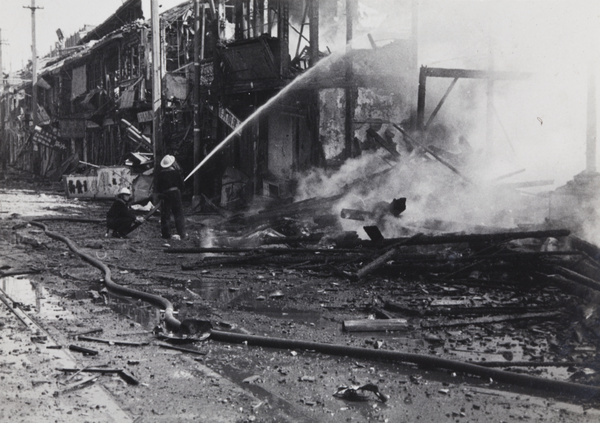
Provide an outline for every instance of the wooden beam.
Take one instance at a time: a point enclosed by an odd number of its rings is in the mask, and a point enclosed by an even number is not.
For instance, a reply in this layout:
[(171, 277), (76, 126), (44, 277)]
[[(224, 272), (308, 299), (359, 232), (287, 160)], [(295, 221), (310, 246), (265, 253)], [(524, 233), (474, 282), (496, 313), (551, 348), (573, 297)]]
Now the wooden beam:
[(426, 124), (425, 125), (425, 129), (427, 129), (439, 111), (458, 80), (458, 78), (454, 78), (452, 82), (450, 84), (447, 90), (432, 113), (429, 118)]
[[(405, 245), (426, 245), (456, 243), (487, 242), (494, 242), (507, 241), (515, 239), (538, 238), (546, 238), (551, 237), (558, 238), (570, 235), (570, 231), (565, 229), (555, 229), (553, 230), (527, 231), (503, 232), (484, 234), (455, 234), (433, 235), (423, 235), (417, 239), (409, 238), (393, 238), (382, 240), (382, 243), (389, 246), (401, 241), (406, 241)], [(363, 241), (368, 245), (373, 243), (370, 241)]]
[(550, 320), (563, 315), (563, 312), (553, 312), (527, 313), (519, 315), (489, 316), (479, 318), (450, 320), (448, 321), (432, 323), (422, 323), (422, 328), (428, 329), (432, 328), (456, 326), (478, 325), (482, 325), (521, 320)]
[(457, 78), (481, 79), (504, 80), (521, 80), (530, 78), (532, 75), (531, 73), (523, 72), (497, 71), (472, 70), (466, 69), (438, 68), (422, 67), (425, 77)]
[(395, 255), (397, 254), (401, 246), (408, 244), (412, 240), (419, 239), (423, 234), (419, 233), (403, 241), (397, 243), (381, 255), (376, 258), (365, 266), (358, 270), (356, 275), (359, 280), (382, 266)]
[(347, 320), (343, 322), (343, 329), (348, 332), (378, 332), (391, 331), (404, 330), (408, 328), (408, 323), (406, 319), (363, 319), (361, 320)]

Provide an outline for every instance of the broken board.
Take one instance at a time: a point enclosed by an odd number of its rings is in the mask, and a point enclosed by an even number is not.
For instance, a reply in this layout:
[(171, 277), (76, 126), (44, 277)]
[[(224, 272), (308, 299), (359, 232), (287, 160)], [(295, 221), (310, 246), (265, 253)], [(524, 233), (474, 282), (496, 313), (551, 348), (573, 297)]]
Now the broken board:
[(363, 319), (361, 320), (347, 320), (343, 322), (343, 329), (349, 332), (378, 332), (389, 331), (404, 330), (408, 328), (408, 323), (406, 319)]

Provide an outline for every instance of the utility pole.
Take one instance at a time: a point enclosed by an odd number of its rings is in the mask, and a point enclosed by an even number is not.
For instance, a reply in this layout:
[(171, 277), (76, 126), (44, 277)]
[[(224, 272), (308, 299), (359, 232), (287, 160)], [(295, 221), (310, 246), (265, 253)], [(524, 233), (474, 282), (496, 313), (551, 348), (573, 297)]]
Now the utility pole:
[(161, 63), (161, 44), (160, 21), (158, 6), (158, 0), (151, 0), (151, 22), (152, 44), (152, 100), (153, 122), (153, 139), (154, 175), (157, 175), (160, 161), (163, 151), (162, 151), (161, 104), (161, 84), (162, 80)]
[(44, 9), (41, 7), (36, 7), (35, 0), (31, 0), (31, 6), (22, 6), (25, 8), (29, 8), (31, 11), (32, 39), (32, 43), (31, 47), (32, 51), (32, 104), (31, 108), (32, 118), (33, 127), (35, 128), (37, 121), (37, 86), (36, 88), (37, 80), (37, 60), (36, 37), (36, 24), (35, 13), (37, 9)]
[(309, 48), (309, 59), (311, 67), (316, 65), (319, 60), (319, 5), (318, 0), (309, 0), (309, 37), (310, 41)]
[[(203, 35), (201, 32), (201, 21), (204, 16), (204, 5), (202, 5), (202, 16), (200, 11), (201, 5), (201, 0), (194, 0), (194, 57), (193, 61), (194, 65), (194, 80), (192, 97), (193, 99), (193, 154), (194, 164), (200, 163), (202, 151), (201, 152), (200, 103), (200, 74), (201, 68), (200, 63), (202, 52), (201, 42)], [(200, 196), (200, 172), (195, 172), (193, 180), (193, 193), (192, 202), (194, 207), (199, 204)]]
[(0, 97), (4, 91), (4, 78), (2, 70), (3, 69), (2, 56), (2, 49), (3, 41), (1, 35), (2, 31), (0, 27)]
[[(419, 33), (419, 0), (411, 0), (411, 41), (410, 39), (411, 46), (411, 70), (410, 68), (411, 76), (411, 81), (414, 80), (418, 81), (419, 67), (418, 59)], [(415, 99), (413, 94), (410, 99), (410, 102), (414, 104)]]
[(352, 48), (351, 44), (353, 37), (353, 22), (357, 4), (355, 0), (346, 0), (346, 70), (345, 107), (345, 152), (346, 158), (355, 157), (358, 153), (355, 148), (354, 143), (354, 122), (357, 93), (352, 62)]
[(4, 129), (4, 111), (5, 107), (4, 88), (4, 79), (2, 57), (2, 48), (3, 42), (1, 34), (1, 27), (0, 30), (0, 166), (0, 171), (2, 174), (4, 179), (6, 178), (8, 154), (7, 141), (5, 138)]

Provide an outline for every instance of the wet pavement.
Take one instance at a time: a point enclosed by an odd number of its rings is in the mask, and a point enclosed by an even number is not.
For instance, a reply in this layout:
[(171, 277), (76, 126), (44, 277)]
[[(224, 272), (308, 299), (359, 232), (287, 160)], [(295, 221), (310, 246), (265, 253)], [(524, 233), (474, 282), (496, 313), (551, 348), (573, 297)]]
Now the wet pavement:
[[(175, 345), (198, 353), (168, 349), (151, 333), (161, 319), (161, 311), (140, 301), (120, 298), (103, 291), (102, 274), (68, 250), (64, 244), (48, 239), (39, 228), (28, 226), (24, 216), (82, 216), (101, 219), (108, 205), (73, 201), (33, 190), (11, 190), (0, 191), (0, 255), (2, 270), (22, 269), (26, 274), (0, 278), (0, 287), (27, 326), (4, 303), (0, 304), (0, 374), (3, 405), (0, 420), (25, 421), (251, 422), (444, 421), (533, 421), (594, 422), (600, 418), (597, 406), (442, 370), (427, 369), (408, 363), (396, 364), (317, 353), (206, 341)], [(372, 306), (410, 299), (408, 306), (444, 307), (479, 295), (482, 304), (514, 297), (506, 287), (490, 288), (486, 298), (471, 286), (449, 288), (422, 280), (394, 281), (378, 278), (351, 285), (336, 277), (273, 266), (216, 267), (199, 271), (182, 271), (181, 264), (190, 260), (190, 256), (162, 254), (166, 244), (158, 236), (158, 222), (152, 221), (125, 240), (105, 239), (102, 224), (53, 222), (47, 224), (72, 239), (87, 252), (109, 265), (117, 283), (165, 296), (175, 304), (178, 319), (197, 318), (209, 320), (217, 329), (292, 339), (410, 352), (468, 361), (523, 361), (537, 358), (586, 361), (593, 365), (596, 355), (595, 343), (563, 340), (563, 333), (574, 333), (569, 320), (532, 322), (517, 325), (495, 324), (479, 327), (442, 327), (423, 331), (420, 324), (444, 321), (439, 318), (405, 316), (411, 327), (400, 332), (350, 333), (342, 331), (343, 320), (373, 316)], [(351, 401), (333, 396), (340, 386), (360, 385), (373, 382), (390, 399), (384, 403), (372, 394), (363, 401)], [(82, 369), (87, 366), (123, 369), (139, 383), (135, 386), (112, 374), (68, 373), (56, 370), (65, 367)], [(542, 367), (534, 371), (540, 376), (571, 381), (578, 371), (594, 372), (593, 368)], [(554, 304), (563, 300), (555, 288), (534, 287), (530, 306)], [(97, 355), (86, 355), (68, 350), (70, 344), (94, 350)], [(83, 341), (76, 335), (96, 331), (89, 335), (108, 342)], [(115, 340), (141, 344), (138, 346), (118, 345)], [(196, 245), (193, 238), (182, 246)]]
[(59, 320), (73, 320), (73, 316), (57, 304), (57, 300), (48, 295), (45, 289), (39, 285), (35, 286), (27, 278), (15, 277), (5, 277), (0, 279), (0, 352), (1, 358), (0, 369), (1, 393), (0, 421), (45, 422), (57, 421), (132, 422), (131, 416), (123, 410), (114, 397), (107, 393), (98, 382), (99, 376), (79, 375), (72, 377), (56, 373), (56, 368), (77, 368), (81, 365), (71, 353), (56, 341), (44, 328), (49, 322)]

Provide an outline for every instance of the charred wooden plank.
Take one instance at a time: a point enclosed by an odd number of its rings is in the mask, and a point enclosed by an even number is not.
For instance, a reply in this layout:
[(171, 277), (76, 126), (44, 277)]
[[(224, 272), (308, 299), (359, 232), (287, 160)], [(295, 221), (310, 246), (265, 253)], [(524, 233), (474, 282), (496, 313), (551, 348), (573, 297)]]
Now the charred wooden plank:
[[(552, 237), (556, 238), (568, 236), (571, 232), (566, 229), (557, 229), (553, 230), (527, 231), (504, 232), (485, 234), (462, 234), (424, 235), (415, 240), (410, 237), (385, 239), (380, 242), (388, 246), (404, 241), (406, 245), (429, 245), (444, 244), (461, 243), (484, 242), (494, 242), (507, 241), (516, 239), (537, 238), (545, 238)], [(361, 245), (368, 246), (373, 246), (372, 241), (363, 241)]]
[(497, 306), (493, 307), (489, 306), (459, 307), (427, 309), (410, 307), (406, 305), (390, 301), (385, 302), (385, 309), (399, 313), (408, 316), (418, 316), (422, 317), (431, 316), (471, 316), (476, 315), (480, 316), (515, 315), (520, 315), (528, 313), (538, 313), (551, 311), (556, 311), (558, 305), (555, 307), (541, 306), (537, 307), (521, 306)]
[(185, 352), (200, 355), (206, 355), (206, 352), (204, 352), (192, 349), (181, 347), (176, 346), (164, 343), (157, 344), (162, 348), (176, 350), (181, 352)]
[(347, 320), (343, 322), (343, 329), (349, 332), (373, 332), (394, 331), (407, 329), (408, 323), (406, 319), (363, 319), (359, 320)]
[(588, 255), (591, 260), (593, 261), (596, 266), (600, 266), (600, 248), (599, 248), (591, 243), (584, 240), (575, 236), (570, 236), (569, 239), (572, 247), (583, 252)]
[(420, 148), (428, 153), (438, 161), (447, 167), (466, 181), (472, 183), (472, 181), (461, 173), (458, 169), (449, 163), (438, 155), (428, 147), (421, 142), (411, 137), (409, 133), (403, 128), (399, 125), (393, 124), (394, 127), (400, 131), (403, 135), (412, 145)]
[[(600, 304), (600, 292), (594, 289), (592, 289), (579, 283), (574, 282), (560, 275), (548, 275), (540, 274), (548, 281), (566, 291), (581, 298), (586, 302), (593, 304)], [(584, 326), (598, 337), (600, 337), (600, 331), (596, 322), (592, 323), (587, 319), (581, 319)]]
[(134, 342), (115, 340), (104, 339), (80, 335), (77, 338), (82, 341), (103, 343), (111, 345), (130, 346), (145, 346), (150, 344), (147, 342)]
[(372, 128), (368, 128), (366, 132), (368, 136), (369, 136), (387, 151), (391, 154), (394, 159), (399, 159), (400, 155), (394, 148), (391, 143), (387, 141)]
[(102, 333), (104, 329), (100, 328), (95, 328), (97, 329), (91, 329), (80, 333), (70, 334), (69, 336), (77, 338), (77, 337), (82, 336), (98, 333)]
[(410, 316), (422, 316), (425, 310), (408, 307), (404, 305), (394, 302), (388, 301), (384, 304), (385, 309), (404, 314)]
[(364, 226), (363, 228), (371, 240), (375, 242), (376, 243), (378, 243), (384, 239), (383, 235), (377, 226), (373, 225), (374, 226)]
[(53, 395), (54, 397), (58, 397), (59, 395), (72, 392), (93, 385), (97, 380), (99, 376), (94, 376), (92, 377), (87, 379), (76, 383), (60, 391), (55, 391)]
[(508, 260), (527, 260), (552, 257), (575, 256), (580, 256), (583, 254), (578, 251), (549, 251), (545, 252), (539, 251), (534, 252), (513, 252), (482, 255), (478, 255), (476, 254), (462, 257), (458, 256), (454, 257), (441, 257), (435, 254), (399, 254), (394, 258), (395, 262), (408, 261), (412, 263), (417, 262), (465, 262), (483, 260), (497, 261)]
[(306, 236), (290, 236), (279, 238), (274, 238), (270, 237), (262, 240), (261, 243), (262, 245), (281, 244), (314, 244), (319, 242), (323, 237), (325, 233), (314, 233)]
[(553, 268), (558, 274), (570, 280), (574, 281), (594, 290), (600, 291), (600, 282), (574, 271), (562, 266), (555, 265)]
[(465, 319), (451, 320), (443, 322), (429, 323), (424, 322), (420, 325), (424, 328), (433, 328), (453, 326), (482, 325), (496, 323), (524, 320), (550, 320), (563, 315), (563, 312), (543, 312), (541, 313), (527, 313), (519, 315), (509, 315), (477, 318), (473, 319)]
[(140, 382), (131, 375), (124, 370), (120, 370), (122, 371), (118, 372), (118, 376), (128, 384), (131, 385), (135, 386), (139, 385)]
[(546, 274), (540, 273), (540, 275), (553, 284), (559, 287), (567, 292), (577, 296), (589, 302), (599, 304), (600, 302), (600, 292), (594, 289), (592, 289), (580, 283), (577, 283), (561, 275), (555, 274)]
[(318, 254), (334, 254), (355, 253), (360, 252), (355, 249), (333, 248), (329, 249), (325, 248), (243, 248), (221, 247), (208, 247), (204, 248), (198, 247), (191, 247), (187, 248), (169, 248), (162, 251), (171, 254), (193, 254), (216, 253), (255, 253), (259, 254), (266, 253), (276, 255), (283, 255), (290, 254), (290, 255), (311, 253)]
[[(312, 263), (316, 266), (320, 267), (333, 263), (344, 263), (348, 261), (348, 257), (344, 256), (324, 255), (302, 255), (298, 256), (270, 255), (261, 256), (257, 255), (240, 257), (225, 257), (209, 258), (198, 262), (182, 265), (182, 270), (193, 270), (201, 268), (206, 268), (216, 266), (234, 266), (242, 263), (246, 265), (264, 265), (266, 264), (274, 266), (278, 265), (283, 266), (288, 265)], [(361, 256), (354, 257), (350, 260), (354, 261), (359, 260)]]
[(408, 244), (416, 239), (420, 238), (423, 235), (419, 233), (405, 240), (396, 243), (388, 250), (376, 258), (365, 266), (358, 270), (356, 275), (359, 280), (382, 266), (395, 255), (398, 253), (400, 247)]
[(189, 264), (184, 264), (181, 266), (182, 270), (192, 270), (209, 267), (216, 266), (230, 265), (249, 264), (249, 263), (256, 264), (262, 264), (264, 259), (273, 257), (273, 254), (264, 253), (266, 254), (252, 254), (244, 256), (234, 257), (212, 257), (207, 260)]
[(393, 319), (396, 317), (395, 316), (388, 312), (378, 307), (373, 307), (372, 310), (375, 314), (375, 316), (379, 319)]
[(98, 351), (91, 349), (75, 345), (69, 345), (69, 349), (72, 351), (80, 352), (84, 354), (85, 355), (98, 355)]
[(92, 367), (88, 368), (56, 368), (57, 371), (59, 371), (67, 373), (118, 373), (122, 371), (122, 369), (112, 368), (103, 368)]

